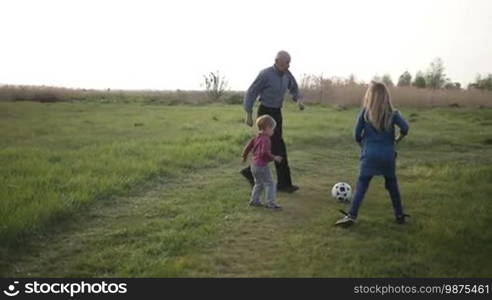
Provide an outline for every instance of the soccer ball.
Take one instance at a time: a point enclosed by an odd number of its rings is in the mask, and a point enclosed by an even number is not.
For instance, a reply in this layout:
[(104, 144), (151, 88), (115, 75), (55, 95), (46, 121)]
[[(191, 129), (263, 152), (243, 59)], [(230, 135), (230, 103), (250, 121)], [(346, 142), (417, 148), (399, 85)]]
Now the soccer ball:
[(332, 196), (339, 201), (343, 203), (350, 203), (352, 195), (352, 189), (350, 185), (346, 183), (342, 182), (340, 182), (335, 184), (332, 188)]

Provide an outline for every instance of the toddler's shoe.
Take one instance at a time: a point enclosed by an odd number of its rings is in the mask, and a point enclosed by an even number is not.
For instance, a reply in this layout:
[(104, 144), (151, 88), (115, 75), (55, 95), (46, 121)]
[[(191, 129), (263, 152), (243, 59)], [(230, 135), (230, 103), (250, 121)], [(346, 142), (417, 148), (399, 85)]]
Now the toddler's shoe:
[(283, 208), (279, 205), (275, 203), (270, 203), (266, 205), (265, 208), (269, 209), (278, 210), (282, 209)]
[(260, 207), (264, 205), (260, 202), (258, 201), (251, 202), (250, 200), (249, 205), (255, 207)]

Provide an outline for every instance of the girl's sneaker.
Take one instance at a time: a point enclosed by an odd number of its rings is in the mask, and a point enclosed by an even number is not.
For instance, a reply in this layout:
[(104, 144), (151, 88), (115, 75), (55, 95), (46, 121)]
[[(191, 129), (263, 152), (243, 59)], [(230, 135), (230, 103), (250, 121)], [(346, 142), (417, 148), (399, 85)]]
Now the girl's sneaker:
[(397, 223), (402, 225), (406, 223), (406, 222), (405, 218), (408, 217), (410, 217), (410, 215), (404, 214), (402, 215), (396, 216), (396, 221)]
[(351, 216), (349, 214), (342, 210), (340, 210), (345, 216), (337, 221), (335, 224), (335, 226), (339, 226), (348, 227), (354, 224), (356, 220)]
[(275, 203), (270, 203), (266, 205), (265, 208), (269, 209), (273, 209), (278, 210), (282, 208), (281, 206)]
[(354, 224), (355, 223), (355, 219), (347, 215), (342, 218), (335, 223), (335, 226), (341, 226), (348, 227)]

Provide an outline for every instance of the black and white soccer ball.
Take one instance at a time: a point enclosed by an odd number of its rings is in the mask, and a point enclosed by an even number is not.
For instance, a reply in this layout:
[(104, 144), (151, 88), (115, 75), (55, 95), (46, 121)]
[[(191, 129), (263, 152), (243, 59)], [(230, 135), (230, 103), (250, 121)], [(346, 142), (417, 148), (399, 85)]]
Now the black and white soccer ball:
[(343, 182), (340, 182), (335, 184), (332, 188), (332, 196), (339, 201), (343, 203), (350, 203), (352, 196), (352, 190), (351, 186), (347, 183)]

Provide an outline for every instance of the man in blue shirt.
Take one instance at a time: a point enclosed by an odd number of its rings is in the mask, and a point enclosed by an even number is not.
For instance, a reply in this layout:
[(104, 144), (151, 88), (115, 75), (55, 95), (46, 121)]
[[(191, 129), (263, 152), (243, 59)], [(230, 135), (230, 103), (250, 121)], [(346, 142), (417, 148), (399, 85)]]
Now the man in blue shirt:
[[(292, 193), (300, 188), (292, 183), (285, 144), (282, 135), (282, 115), (281, 110), (285, 94), (288, 90), (292, 96), (292, 99), (297, 102), (300, 110), (304, 110), (304, 106), (297, 82), (289, 70), (291, 57), (286, 51), (281, 51), (277, 53), (274, 65), (261, 71), (247, 91), (244, 101), (244, 108), (246, 112), (246, 123), (249, 127), (253, 125), (252, 111), (255, 101), (259, 96), (260, 105), (258, 109), (258, 117), (262, 115), (267, 114), (273, 117), (277, 123), (271, 140), (272, 144), (272, 154), (277, 155), (282, 157), (282, 162), (275, 162), (277, 174), (277, 190)], [(254, 180), (249, 166), (241, 170), (241, 174), (249, 181), (251, 185), (254, 185)]]

